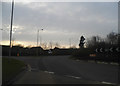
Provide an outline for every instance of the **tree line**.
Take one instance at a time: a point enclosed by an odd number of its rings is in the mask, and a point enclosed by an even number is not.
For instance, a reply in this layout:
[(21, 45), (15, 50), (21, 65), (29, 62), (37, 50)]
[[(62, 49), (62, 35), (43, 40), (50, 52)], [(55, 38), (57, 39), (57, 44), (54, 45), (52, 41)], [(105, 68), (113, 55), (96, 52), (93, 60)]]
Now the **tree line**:
[[(44, 50), (43, 48), (39, 46), (40, 47), (28, 47), (24, 48), (24, 47), (20, 45), (14, 46), (12, 48), (12, 56), (33, 56), (50, 55), (72, 55), (72, 57), (76, 58), (74, 59), (89, 60), (93, 60), (97, 61), (95, 60), (104, 61), (111, 61), (109, 62), (113, 61), (115, 62), (119, 61), (119, 54), (118, 54), (120, 51), (119, 47), (120, 39), (120, 35), (117, 33), (113, 32), (109, 33), (106, 37), (107, 38), (102, 38), (99, 36), (93, 36), (89, 39), (87, 39), (86, 45), (85, 49), (84, 46), (79, 48), (72, 48), (72, 47), (65, 49), (67, 48), (58, 48), (60, 47), (59, 43), (57, 43), (54, 45), (55, 49), (54, 47), (53, 49), (53, 43), (50, 43), (49, 45), (50, 49), (48, 49)], [(2, 55), (4, 56), (8, 56), (9, 54), (9, 46), (1, 45), (2, 47)]]
[(119, 46), (120, 40), (120, 34), (113, 32), (109, 33), (106, 37), (107, 38), (102, 38), (99, 36), (93, 36), (89, 39), (87, 40), (86, 45), (87, 48), (81, 48), (76, 52), (73, 53), (73, 55), (74, 59), (87, 60), (101, 61), (110, 62), (119, 62), (120, 60), (119, 56), (120, 50)]

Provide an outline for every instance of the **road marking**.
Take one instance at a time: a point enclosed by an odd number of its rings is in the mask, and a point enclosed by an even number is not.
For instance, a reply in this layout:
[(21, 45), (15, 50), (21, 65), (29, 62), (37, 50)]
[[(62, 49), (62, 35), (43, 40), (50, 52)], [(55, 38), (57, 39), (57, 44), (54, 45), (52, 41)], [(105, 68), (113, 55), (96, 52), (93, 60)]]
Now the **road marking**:
[(77, 60), (75, 61), (79, 61), (81, 60)]
[(28, 71), (31, 71), (32, 67), (31, 69), (31, 66), (28, 64), (27, 63)]
[(81, 79), (81, 77), (72, 76), (68, 75), (64, 75), (67, 77), (69, 77), (77, 79)]
[(50, 74), (54, 74), (54, 72), (48, 71), (43, 71)]
[(113, 83), (102, 81), (103, 84), (116, 84), (114, 83)]
[(47, 73), (49, 72), (47, 71), (43, 71)]
[(110, 64), (114, 65), (118, 65), (120, 64), (111, 62)]

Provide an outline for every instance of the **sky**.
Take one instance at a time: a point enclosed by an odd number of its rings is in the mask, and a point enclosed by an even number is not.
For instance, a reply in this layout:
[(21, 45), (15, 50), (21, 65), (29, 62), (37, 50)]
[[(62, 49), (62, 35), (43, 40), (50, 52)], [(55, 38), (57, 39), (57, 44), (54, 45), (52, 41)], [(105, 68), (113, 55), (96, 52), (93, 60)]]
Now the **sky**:
[[(81, 36), (83, 35), (86, 39), (86, 40), (93, 36), (99, 36), (104, 38), (108, 34), (113, 31), (114, 32), (118, 32), (118, 3), (116, 2), (31, 2), (27, 3), (23, 2), (15, 2), (14, 11), (13, 30), (13, 34), (12, 38), (13, 38), (15, 44), (21, 44), (25, 46), (36, 46), (37, 42), (37, 31), (39, 28), (39, 44), (42, 43), (46, 44), (53, 43), (57, 43), (63, 47), (68, 47), (71, 45), (69, 44), (74, 45), (78, 48), (79, 41)], [(11, 2), (3, 2), (2, 5), (2, 44), (6, 44), (9, 45), (9, 34), (10, 26), (11, 6)]]

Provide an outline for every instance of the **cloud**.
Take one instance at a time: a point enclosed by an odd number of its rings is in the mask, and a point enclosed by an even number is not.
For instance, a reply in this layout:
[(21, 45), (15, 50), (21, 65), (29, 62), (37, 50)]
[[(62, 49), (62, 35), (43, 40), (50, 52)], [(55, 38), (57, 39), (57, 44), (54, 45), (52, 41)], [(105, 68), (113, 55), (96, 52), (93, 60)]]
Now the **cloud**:
[[(104, 37), (110, 32), (114, 30), (116, 33), (117, 29), (117, 27), (118, 21), (117, 23), (118, 17), (118, 15), (117, 10), (118, 12), (117, 3), (114, 2), (110, 3), (106, 2), (102, 3), (102, 2), (97, 3), (95, 2), (77, 2), (79, 3), (71, 2), (45, 2), (41, 2), (23, 3), (17, 2), (15, 3), (14, 14), (14, 21), (13, 25), (15, 26), (16, 30), (15, 34), (16, 40), (23, 41), (31, 41), (35, 42), (36, 40), (36, 34), (38, 29), (44, 29), (43, 33), (41, 33), (43, 38), (43, 41), (47, 42), (52, 41), (62, 42), (62, 44), (68, 44), (69, 42), (68, 43), (69, 38), (72, 38), (74, 42), (73, 41), (74, 44), (79, 42), (79, 37), (83, 34), (86, 38), (95, 35), (99, 35)], [(2, 10), (3, 16), (3, 28), (7, 28), (7, 25), (10, 25), (10, 13), (11, 3), (10, 3), (6, 2), (8, 3), (3, 3), (3, 12)], [(3, 35), (3, 41), (9, 35), (9, 33), (6, 35), (5, 31)]]

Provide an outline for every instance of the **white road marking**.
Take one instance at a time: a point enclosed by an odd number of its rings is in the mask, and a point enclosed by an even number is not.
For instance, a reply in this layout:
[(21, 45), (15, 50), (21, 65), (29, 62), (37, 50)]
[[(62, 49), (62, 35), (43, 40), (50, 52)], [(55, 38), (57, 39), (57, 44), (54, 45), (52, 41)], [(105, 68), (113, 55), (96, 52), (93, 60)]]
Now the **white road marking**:
[(75, 61), (79, 61), (81, 60), (77, 60)]
[(72, 76), (68, 75), (65, 75), (65, 76), (77, 79), (81, 79), (81, 77)]
[(112, 63), (112, 62), (109, 64), (116, 65), (120, 65), (117, 63)]
[(116, 84), (114, 83), (113, 83), (102, 81), (103, 84)]
[(49, 72), (50, 74), (54, 74), (54, 72)]
[(47, 73), (49, 72), (47, 71), (43, 71)]
[(54, 72), (48, 71), (43, 71), (50, 74), (54, 74)]
[(31, 69), (31, 66), (28, 64), (27, 63), (28, 71), (31, 71), (32, 67)]

